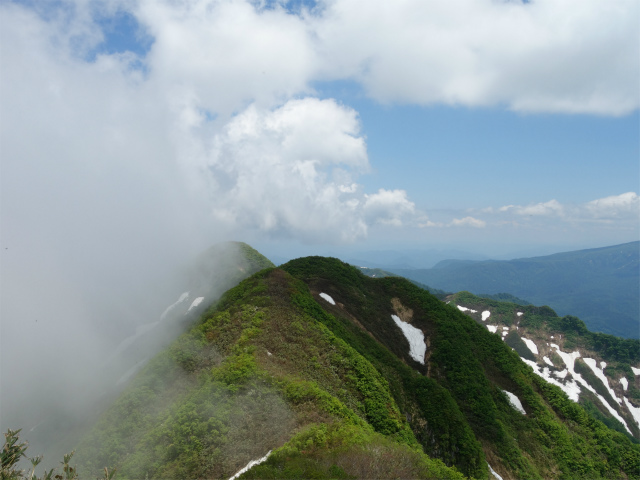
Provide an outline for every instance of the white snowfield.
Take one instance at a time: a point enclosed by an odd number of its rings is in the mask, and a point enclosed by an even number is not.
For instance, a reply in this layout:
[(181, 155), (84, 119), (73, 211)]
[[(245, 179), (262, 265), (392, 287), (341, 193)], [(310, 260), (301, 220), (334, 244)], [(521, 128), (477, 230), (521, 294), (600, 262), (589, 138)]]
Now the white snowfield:
[(622, 377), (619, 381), (622, 386), (624, 391), (627, 391), (628, 387), (628, 381), (626, 377)]
[(600, 379), (614, 400), (615, 399), (621, 405), (623, 400), (616, 396), (615, 392), (611, 388), (607, 378), (604, 374), (604, 368), (606, 367), (606, 363), (602, 362), (603, 366), (602, 369), (597, 367), (597, 363), (595, 359), (587, 358), (583, 358), (584, 362), (589, 366), (596, 376), (596, 377)]
[(526, 411), (525, 411), (519, 398), (514, 394), (508, 391), (504, 390), (502, 390), (507, 396), (512, 407), (523, 414), (526, 415)]
[(410, 347), (410, 356), (415, 360), (424, 365), (424, 359), (426, 351), (426, 346), (423, 332), (408, 323), (403, 321), (397, 315), (390, 315), (396, 324), (402, 331), (409, 343)]
[(640, 375), (640, 368), (631, 367), (632, 370), (635, 376)]
[(487, 463), (488, 466), (493, 477), (498, 480), (503, 480), (503, 478), (498, 474), (494, 471), (490, 464)]
[(337, 305), (336, 304), (332, 297), (329, 295), (325, 293), (321, 293), (318, 295), (324, 299), (324, 300), (333, 305)]
[(189, 294), (189, 292), (185, 292), (180, 295), (180, 296), (178, 300), (166, 308), (165, 311), (161, 314), (160, 321), (164, 320), (167, 315), (178, 305), (188, 298)]
[(546, 356), (543, 356), (543, 361), (550, 366), (554, 366), (553, 362)]
[(201, 304), (204, 299), (204, 297), (196, 297), (198, 298), (194, 299), (189, 308), (185, 314), (192, 310), (194, 308)]
[(640, 408), (635, 407), (628, 401), (626, 397), (624, 397), (624, 402), (638, 425), (639, 429), (640, 427)]
[(248, 464), (231, 477), (230, 478), (229, 480), (235, 480), (241, 475), (246, 472), (254, 466), (262, 463), (267, 460), (267, 459), (271, 453), (271, 449), (265, 456), (259, 459), (250, 461)]
[(487, 310), (484, 310), (481, 315), (482, 321), (486, 321), (490, 316), (491, 312)]
[(564, 370), (560, 371), (555, 371), (554, 374), (559, 378), (564, 379), (567, 375), (569, 373), (568, 369), (565, 368)]
[(538, 355), (538, 349), (536, 345), (532, 340), (522, 337), (521, 337), (531, 352), (535, 354), (536, 355)]
[(496, 333), (498, 327), (495, 325), (486, 325), (487, 329), (492, 333)]
[(463, 312), (470, 311), (472, 313), (477, 313), (477, 310), (475, 310), (465, 307), (458, 305), (457, 304), (457, 308), (461, 311)]
[(523, 315), (523, 312), (516, 312), (517, 316), (519, 316), (519, 317)]
[[(551, 376), (550, 368), (546, 367), (540, 367), (536, 362), (523, 358), (520, 359), (533, 368), (534, 373), (545, 379), (547, 382), (557, 386), (563, 390), (572, 401), (577, 402), (579, 401), (580, 388), (576, 382), (572, 378), (565, 383), (560, 382)], [(565, 370), (562, 379), (569, 371)]]
[[(567, 392), (570, 399), (576, 402), (578, 401), (580, 392), (581, 391), (577, 383), (579, 383), (594, 394), (613, 417), (620, 421), (631, 435), (631, 431), (625, 421), (611, 405), (607, 402), (605, 398), (598, 394), (594, 388), (583, 379), (581, 375), (574, 370), (575, 360), (581, 356), (579, 351), (575, 351), (571, 353), (562, 352), (559, 346), (555, 344), (550, 344), (551, 347), (556, 349), (556, 353), (561, 357), (573, 379), (575, 379), (577, 390), (574, 397)], [(566, 391), (562, 386), (560, 388)], [(574, 391), (572, 386), (572, 388), (572, 394)]]

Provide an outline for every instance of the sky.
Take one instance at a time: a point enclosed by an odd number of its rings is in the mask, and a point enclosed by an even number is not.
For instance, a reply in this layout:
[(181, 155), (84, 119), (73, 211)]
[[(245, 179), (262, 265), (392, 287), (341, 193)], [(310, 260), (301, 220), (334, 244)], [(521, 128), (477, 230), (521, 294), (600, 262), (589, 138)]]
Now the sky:
[(184, 263), (215, 242), (243, 240), (269, 256), (284, 258), (307, 254), (355, 255), (358, 251), (448, 249), (501, 258), (620, 244), (640, 239), (640, 3), (635, 0), (489, 0), (364, 2), (355, 0), (291, 1), (227, 0), (0, 0), (0, 383), (5, 394), (36, 397), (29, 383), (75, 392), (82, 368), (87, 376), (109, 350), (104, 325), (141, 325), (173, 301), (166, 283)]
[[(300, 245), (311, 251), (326, 248), (414, 248), (453, 245), (470, 250), (581, 248), (628, 242), (639, 239), (640, 122), (639, 5), (637, 1), (496, 1), (428, 2), (405, 0), (372, 7), (353, 0), (313, 2), (253, 1), (62, 1), (2, 1), (2, 129), (3, 243), (23, 243), (19, 230), (65, 241), (70, 233), (95, 223), (131, 244), (131, 251), (167, 235), (161, 254), (184, 242), (178, 229), (200, 247), (220, 238), (234, 238), (277, 251), (277, 245)], [(91, 232), (69, 242), (71, 251), (93, 239)]]

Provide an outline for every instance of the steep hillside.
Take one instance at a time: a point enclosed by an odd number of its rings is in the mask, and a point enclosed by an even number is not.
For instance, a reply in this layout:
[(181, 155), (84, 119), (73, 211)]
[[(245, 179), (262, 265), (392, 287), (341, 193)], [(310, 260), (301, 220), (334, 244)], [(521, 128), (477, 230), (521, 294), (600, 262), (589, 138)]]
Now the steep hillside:
[(491, 470), (505, 478), (636, 478), (640, 465), (640, 448), (626, 435), (608, 428), (571, 400), (557, 387), (542, 380), (502, 340), (473, 319), (402, 278), (370, 278), (336, 259), (312, 257), (289, 262), (280, 269), (263, 270), (235, 287), (202, 315), (192, 328), (142, 370), (78, 448), (85, 473), (93, 475), (104, 465), (118, 466), (121, 478), (227, 478), (255, 459), (263, 462), (244, 473), (243, 478), (460, 478), (488, 478)]
[(94, 475), (104, 465), (118, 466), (121, 478), (228, 478), (248, 463), (271, 452), (266, 462), (247, 473), (244, 478), (387, 478), (398, 475), (408, 478), (464, 478), (460, 474), (425, 455), (392, 396), (387, 382), (364, 357), (306, 312), (306, 305), (317, 305), (305, 285), (281, 270), (266, 270), (250, 278), (228, 292), (221, 301), (203, 314), (199, 322), (168, 349), (149, 363), (78, 448), (83, 475)]
[(538, 305), (549, 305), (561, 315), (576, 315), (584, 321), (590, 330), (608, 333), (629, 338), (638, 338), (640, 334), (640, 242), (632, 242), (623, 245), (555, 254), (547, 256), (506, 261), (447, 261), (425, 270), (392, 270), (396, 273), (436, 288), (452, 292), (467, 291), (477, 294), (494, 294), (506, 292)]
[(623, 339), (606, 334), (589, 332), (581, 320), (573, 316), (559, 317), (549, 307), (523, 306), (480, 298), (466, 292), (460, 292), (445, 299), (450, 303), (500, 337), (522, 357), (523, 361), (531, 366), (535, 373), (561, 388), (571, 399), (583, 405), (588, 412), (614, 429), (634, 437), (636, 443), (640, 437), (640, 341), (633, 339)]
[[(87, 427), (93, 424), (96, 415), (110, 405), (131, 379), (152, 360), (156, 353), (162, 350), (182, 333), (215, 301), (226, 291), (257, 271), (274, 266), (269, 260), (251, 247), (241, 242), (225, 242), (214, 245), (201, 254), (190, 264), (186, 266), (176, 282), (180, 287), (168, 298), (158, 301), (153, 316), (137, 318), (138, 323), (121, 327), (120, 335), (114, 337), (106, 355), (94, 372), (90, 383), (82, 382), (82, 390), (74, 393), (70, 386), (68, 396), (84, 399), (73, 404), (81, 406), (72, 409), (57, 407), (63, 401), (42, 402), (41, 398), (35, 399), (38, 409), (24, 409), (31, 414), (29, 423), (8, 423), (14, 428), (23, 427), (22, 437), (29, 442), (32, 451), (44, 454), (44, 464), (49, 468), (56, 466), (58, 459), (71, 450)], [(55, 379), (65, 381), (72, 385), (68, 378)], [(47, 391), (43, 389), (43, 397)]]

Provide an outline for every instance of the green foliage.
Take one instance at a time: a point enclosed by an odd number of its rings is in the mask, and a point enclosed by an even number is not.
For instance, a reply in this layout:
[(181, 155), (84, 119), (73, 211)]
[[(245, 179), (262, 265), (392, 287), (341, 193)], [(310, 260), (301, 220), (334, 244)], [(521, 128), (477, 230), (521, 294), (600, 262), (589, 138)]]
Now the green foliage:
[[(434, 454), (444, 460), (455, 457), (455, 463), (463, 473), (480, 477), (487, 475), (474, 470), (474, 463), (483, 457), (481, 451), (473, 448), (476, 438), (495, 452), (504, 466), (517, 478), (592, 478), (634, 476), (640, 453), (629, 439), (596, 421), (579, 406), (568, 400), (563, 392), (538, 378), (499, 337), (453, 307), (444, 305), (422, 290), (399, 278), (367, 279), (335, 259), (296, 259), (282, 267), (305, 280), (313, 290), (327, 292), (347, 310), (343, 317), (339, 308), (327, 307), (335, 316), (319, 312), (319, 305), (305, 304), (304, 308), (362, 354), (387, 378), (398, 404), (409, 418), (414, 434), (428, 452), (428, 435), (421, 435), (418, 425), (423, 429), (430, 410), (429, 406), (415, 407), (415, 390), (436, 385), (446, 393), (443, 399), (432, 393), (420, 397), (435, 397), (444, 408), (441, 418), (452, 419), (459, 418), (461, 424), (474, 432), (465, 439), (461, 429), (454, 440), (447, 444), (446, 427), (431, 420), (436, 435), (431, 438)], [(390, 299), (394, 297), (413, 312), (413, 325), (420, 327), (430, 342), (427, 352), (428, 369), (410, 360), (406, 342), (390, 320), (392, 309)], [(463, 293), (455, 295), (466, 306), (475, 307), (463, 301), (495, 302), (500, 314), (515, 317), (515, 311), (526, 311), (520, 326), (544, 327), (559, 317), (548, 307), (521, 306), (483, 299)], [(391, 350), (416, 370), (429, 374), (432, 385), (408, 385), (402, 371), (387, 354)], [(514, 410), (495, 387), (495, 383), (519, 396), (528, 414), (523, 415)], [(564, 332), (575, 332), (575, 339), (582, 339), (580, 323), (568, 317), (563, 323)], [(350, 319), (357, 318), (361, 325), (374, 336), (374, 341)], [(452, 406), (448, 407), (446, 398), (453, 398)], [(466, 450), (466, 455), (456, 456)]]
[(319, 479), (338, 478), (346, 479), (367, 478), (414, 478), (463, 480), (464, 476), (440, 462), (404, 445), (399, 445), (380, 434), (359, 426), (338, 422), (330, 424), (317, 424), (311, 425), (299, 433), (283, 446), (273, 452), (265, 462), (253, 468), (241, 476), (242, 479), (268, 479), (315, 478)]
[[(50, 480), (54, 479), (58, 480), (77, 480), (79, 477), (76, 467), (70, 465), (74, 452), (63, 455), (63, 461), (61, 462), (62, 470), (61, 474), (56, 474), (56, 469), (44, 470), (43, 475), (39, 477), (35, 475), (35, 470), (42, 460), (42, 456), (30, 458), (26, 456), (26, 451), (28, 447), (28, 442), (20, 442), (19, 435), (21, 429), (15, 430), (8, 429), (5, 434), (5, 440), (2, 451), (0, 454), (0, 478), (4, 480)], [(32, 467), (28, 473), (17, 466), (23, 456), (30, 461)], [(115, 469), (108, 470), (105, 466), (102, 480), (110, 480), (114, 478), (116, 473)]]
[[(148, 363), (78, 448), (86, 478), (104, 464), (116, 464), (122, 478), (228, 478), (249, 462), (273, 450), (269, 460), (245, 473), (242, 478), (436, 478), (489, 477), (484, 452), (491, 452), (493, 462), (517, 478), (600, 478), (633, 477), (639, 466), (639, 450), (627, 437), (610, 429), (532, 372), (507, 345), (477, 322), (400, 277), (369, 278), (339, 260), (311, 257), (292, 261), (281, 269), (264, 269), (230, 290), (186, 333)], [(425, 365), (411, 359), (407, 339), (391, 319), (400, 304), (412, 325), (422, 330), (428, 343)], [(530, 321), (546, 325), (558, 318), (549, 307), (518, 306), (471, 296), (466, 300), (493, 302), (505, 317), (525, 308)], [(563, 320), (564, 336), (574, 332), (577, 343), (585, 340), (579, 323), (570, 318)], [(501, 389), (513, 392), (522, 400), (527, 416), (512, 409)], [(313, 297), (319, 292), (327, 292), (339, 303), (335, 307)]]
[(510, 331), (505, 338), (505, 343), (516, 351), (520, 357), (533, 361), (537, 360), (535, 356), (527, 346), (518, 334), (514, 331)]
[(532, 304), (526, 300), (521, 299), (511, 294), (507, 293), (497, 293), (495, 294), (478, 294), (478, 297), (504, 302), (514, 303), (515, 304), (524, 306)]

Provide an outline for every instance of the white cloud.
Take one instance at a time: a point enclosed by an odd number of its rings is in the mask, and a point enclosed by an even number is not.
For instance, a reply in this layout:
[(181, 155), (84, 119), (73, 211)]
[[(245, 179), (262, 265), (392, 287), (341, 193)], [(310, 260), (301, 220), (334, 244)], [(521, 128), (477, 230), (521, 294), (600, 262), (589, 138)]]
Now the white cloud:
[(376, 194), (359, 194), (360, 187), (353, 180), (355, 176), (369, 169), (365, 143), (359, 132), (359, 124), (356, 112), (333, 101), (306, 98), (291, 101), (273, 110), (251, 106), (233, 118), (213, 140), (211, 150), (201, 158), (200, 170), (206, 173), (210, 181), (202, 186), (213, 197), (212, 210), (217, 221), (232, 223), (236, 228), (257, 229), (272, 235), (297, 237), (317, 241), (351, 241), (366, 235), (368, 226), (376, 223), (398, 226), (402, 224), (402, 218), (414, 213), (414, 204), (408, 200), (405, 191), (380, 189)]
[(512, 208), (516, 214), (523, 216), (529, 215), (530, 216), (539, 216), (562, 215), (564, 208), (557, 200), (553, 199), (549, 201), (525, 206), (513, 206), (501, 207), (500, 211), (507, 211)]
[(490, 0), (464, 0), (453, 2), (426, 2), (419, 0), (400, 0), (379, 5), (374, 9), (364, 9), (358, 0), (327, 1), (324, 15), (312, 22), (319, 37), (318, 47), (325, 61), (324, 68), (333, 78), (350, 77), (362, 82), (371, 96), (382, 101), (426, 104), (439, 103), (473, 106), (504, 105), (517, 111), (588, 113), (620, 115), (638, 108), (640, 102), (637, 84), (639, 72), (638, 17), (640, 13), (640, 4), (635, 0), (616, 1), (588, 0), (517, 2), (498, 2)]
[(365, 218), (371, 223), (377, 223), (397, 226), (401, 226), (403, 217), (409, 217), (413, 215), (415, 211), (415, 205), (407, 199), (407, 193), (403, 190), (390, 190), (380, 189), (376, 194), (366, 195), (363, 208)]
[(185, 91), (194, 93), (203, 107), (226, 117), (252, 103), (268, 106), (283, 102), (297, 94), (311, 91), (308, 84), (317, 70), (317, 61), (313, 44), (313, 33), (309, 31), (307, 23), (297, 16), (289, 15), (281, 8), (257, 10), (251, 2), (242, 0), (175, 2), (153, 0), (140, 2), (136, 12), (139, 21), (145, 25), (155, 41), (147, 59), (154, 83), (165, 92)]
[(482, 220), (469, 216), (459, 219), (455, 218), (451, 221), (450, 226), (461, 227), (467, 226), (477, 228), (482, 228), (486, 227), (486, 222)]
[(634, 192), (629, 192), (615, 196), (610, 196), (588, 202), (585, 206), (587, 212), (597, 218), (613, 218), (631, 215), (637, 217), (640, 213), (640, 197)]

